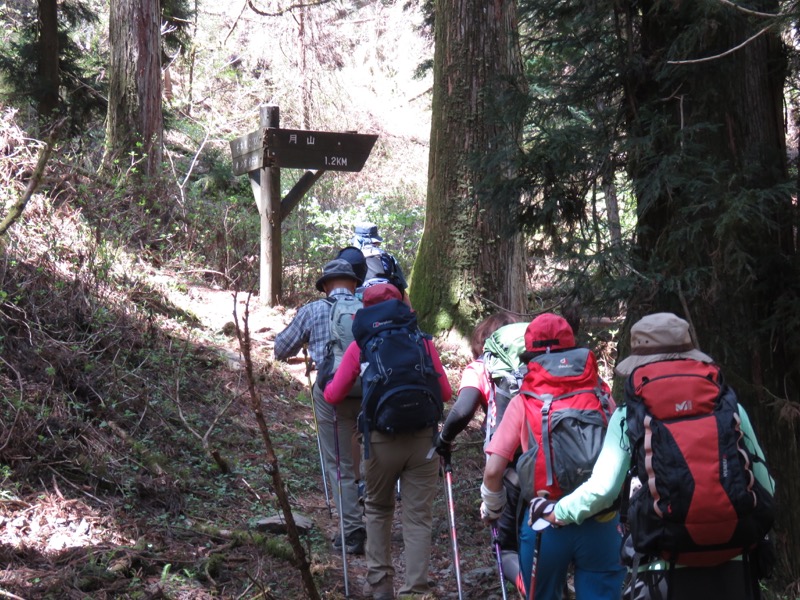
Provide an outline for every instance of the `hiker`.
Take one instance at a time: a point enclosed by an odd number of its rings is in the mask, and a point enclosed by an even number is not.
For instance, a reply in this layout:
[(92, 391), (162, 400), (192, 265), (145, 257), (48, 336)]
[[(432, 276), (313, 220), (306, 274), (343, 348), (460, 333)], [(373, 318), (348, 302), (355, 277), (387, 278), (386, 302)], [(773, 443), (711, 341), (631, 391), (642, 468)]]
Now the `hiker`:
[[(608, 387), (598, 375), (596, 358), (588, 349), (576, 347), (572, 329), (564, 318), (550, 312), (536, 317), (526, 328), (524, 361), (528, 363), (520, 393), (511, 400), (497, 429), (486, 449), (488, 457), (481, 489), (481, 518), (492, 523), (501, 516), (506, 504), (507, 493), (502, 484), (503, 475), (521, 445), (523, 453), (516, 462), (520, 486), (520, 507), (524, 509), (532, 502), (548, 497), (554, 499), (576, 487), (587, 478), (599, 452), (613, 406)], [(621, 537), (617, 530), (618, 520), (616, 513), (595, 511), (581, 526), (550, 528), (539, 531), (531, 527), (527, 514), (520, 514), (519, 559), (529, 600), (561, 600), (570, 564), (574, 565), (574, 578), (577, 597), (581, 600), (606, 600), (619, 597), (625, 571), (619, 560)]]
[(394, 572), (391, 553), (391, 534), (395, 503), (395, 485), (399, 477), (403, 492), (402, 529), (404, 548), (405, 576), (399, 594), (423, 594), (431, 592), (428, 581), (431, 544), (432, 506), (438, 489), (439, 461), (431, 447), (442, 412), (442, 403), (451, 397), (451, 388), (438, 355), (429, 337), (418, 330), (414, 313), (402, 300), (400, 291), (392, 284), (378, 284), (364, 290), (364, 308), (357, 313), (353, 327), (355, 341), (346, 351), (335, 377), (325, 389), (325, 400), (338, 406), (360, 373), (362, 377), (363, 401), (360, 425), (364, 440), (364, 467), (367, 490), (365, 504), (367, 531), (366, 555), (368, 569), (367, 578), (374, 600), (394, 599)]
[[(339, 250), (336, 258), (340, 258), (345, 260), (351, 264), (358, 280), (358, 284), (355, 295), (359, 300), (363, 300), (363, 286), (367, 271), (367, 264), (364, 256), (360, 249), (353, 246), (348, 246)], [(357, 479), (356, 483), (358, 490), (359, 501), (363, 503), (365, 494), (365, 486), (362, 475), (360, 449), (361, 442), (359, 433), (356, 426), (353, 432), (350, 441), (354, 462), (354, 469)]]
[[(632, 496), (623, 492), (622, 501), (630, 533), (624, 548), (632, 575), (623, 597), (632, 600), (707, 600), (720, 597), (729, 600), (749, 600), (759, 598), (758, 569), (768, 567), (756, 555), (742, 561), (743, 547), (755, 545), (761, 548), (771, 524), (774, 484), (746, 411), (738, 404), (734, 391), (722, 382), (713, 359), (697, 348), (690, 335), (688, 322), (672, 313), (656, 313), (644, 317), (631, 328), (631, 354), (616, 365), (615, 372), (625, 378), (625, 405), (617, 409), (590, 479), (572, 493), (560, 499), (544, 520), (559, 525), (583, 522), (585, 518), (610, 505), (625, 487), (630, 466), (643, 484)], [(664, 522), (655, 510), (662, 501), (669, 503), (673, 523)], [(645, 418), (649, 420), (648, 467), (643, 464), (645, 460), (642, 425)], [(661, 437), (666, 429), (660, 419), (668, 417), (670, 436)], [(683, 453), (668, 463), (662, 459), (665, 454)], [(720, 473), (724, 477), (712, 476), (695, 479), (698, 473)], [(650, 489), (657, 489), (665, 495), (656, 502)], [(686, 444), (691, 438), (700, 442), (694, 449)], [(676, 493), (671, 495), (670, 481), (676, 481)], [(708, 543), (724, 541), (709, 551)], [(676, 467), (686, 461), (686, 472)]]
[[(465, 429), (480, 406), (486, 414), (485, 426), (487, 443), (496, 429), (509, 399), (518, 392), (519, 385), (517, 377), (521, 378), (519, 356), (503, 356), (505, 360), (493, 361), (494, 355), (488, 340), (505, 332), (513, 337), (519, 350), (524, 350), (524, 333), (527, 323), (516, 323), (515, 316), (507, 312), (500, 312), (489, 316), (475, 327), (470, 342), (473, 359), (463, 371), (455, 402), (447, 416), (435, 443), (436, 451), (444, 457), (449, 457), (455, 437)], [(498, 542), (500, 546), (503, 576), (524, 595), (524, 589), (517, 552), (518, 544), (516, 521), (517, 498), (520, 493), (514, 470), (515, 461), (511, 462), (503, 478), (503, 485), (507, 491), (508, 502), (502, 516), (498, 521)], [(497, 402), (504, 396), (506, 402)]]
[(341, 249), (340, 249), (336, 257), (343, 259), (350, 263), (358, 280), (358, 286), (363, 286), (368, 270), (366, 259), (364, 255), (360, 249), (354, 246), (347, 246)]
[(400, 266), (395, 257), (379, 246), (384, 240), (378, 233), (378, 227), (374, 223), (366, 222), (355, 226), (354, 235), (350, 241), (353, 247), (360, 249), (366, 259), (367, 269), (363, 285), (367, 287), (378, 283), (391, 283), (397, 286), (403, 296), (408, 286)]
[[(300, 308), (291, 323), (276, 336), (274, 345), (275, 359), (285, 361), (295, 355), (306, 343), (311, 358), (318, 367), (318, 375), (312, 390), (312, 394), (319, 438), (331, 489), (337, 489), (337, 461), (334, 433), (334, 415), (332, 406), (324, 401), (323, 388), (327, 377), (320, 367), (326, 363), (326, 357), (332, 337), (331, 313), (340, 300), (342, 305), (358, 306), (354, 294), (358, 279), (350, 264), (344, 259), (334, 259), (325, 265), (321, 275), (316, 282), (316, 290), (326, 293), (326, 298), (314, 301)], [(342, 516), (343, 530), (333, 538), (334, 547), (341, 549), (343, 532), (346, 551), (351, 554), (363, 554), (366, 532), (363, 521), (363, 509), (359, 503), (357, 478), (354, 468), (354, 457), (349, 443), (342, 446), (348, 451), (340, 452), (339, 465), (342, 492), (338, 508)], [(357, 416), (360, 410), (360, 388), (350, 387), (345, 392), (337, 414), (338, 434), (341, 440), (350, 440), (357, 423)]]

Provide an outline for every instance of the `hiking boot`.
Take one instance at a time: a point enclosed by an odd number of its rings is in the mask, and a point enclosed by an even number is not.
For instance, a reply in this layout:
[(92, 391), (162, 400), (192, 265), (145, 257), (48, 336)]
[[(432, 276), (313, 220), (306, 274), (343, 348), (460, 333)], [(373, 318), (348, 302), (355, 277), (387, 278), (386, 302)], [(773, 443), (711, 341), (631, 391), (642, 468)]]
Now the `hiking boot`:
[(371, 598), (374, 600), (394, 600), (395, 596), (393, 586), (393, 581), (388, 577), (384, 577), (378, 585), (371, 586)]
[(363, 528), (359, 528), (347, 535), (345, 539), (345, 549), (348, 554), (363, 555), (365, 551), (366, 530)]
[[(345, 549), (348, 554), (362, 555), (364, 554), (366, 535), (366, 530), (363, 528), (359, 528), (345, 536)], [(337, 535), (333, 540), (334, 549), (341, 550), (341, 535)]]

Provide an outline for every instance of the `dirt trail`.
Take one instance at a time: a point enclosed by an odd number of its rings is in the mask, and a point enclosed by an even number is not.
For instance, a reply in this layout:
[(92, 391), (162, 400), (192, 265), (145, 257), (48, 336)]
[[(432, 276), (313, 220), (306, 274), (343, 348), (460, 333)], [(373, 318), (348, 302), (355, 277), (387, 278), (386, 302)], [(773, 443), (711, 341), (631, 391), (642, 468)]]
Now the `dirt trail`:
[[(477, 517), (478, 489), (483, 463), (483, 456), (480, 449), (482, 439), (477, 416), (469, 429), (462, 434), (461, 444), (454, 456), (454, 492), (456, 499), (456, 519), (463, 598), (493, 599), (501, 596), (487, 531)], [(253, 360), (259, 364), (272, 360), (274, 337), (289, 323), (296, 313), (294, 308), (263, 306), (258, 297), (247, 298), (244, 293), (235, 297), (232, 292), (193, 284), (184, 291), (171, 290), (168, 297), (173, 303), (196, 316), (210, 332), (222, 332), (233, 323), (234, 300), (240, 323), (247, 311), (254, 352)], [(458, 599), (444, 483), (434, 506), (433, 545), (431, 561), (431, 580), (435, 587), (433, 598), (444, 600)], [(307, 490), (302, 499), (302, 509), (329, 540), (339, 530), (335, 512), (329, 518), (321, 483), (317, 489)], [(326, 571), (324, 597), (343, 597), (344, 588), (340, 554), (331, 548), (328, 556), (314, 557)], [(367, 567), (365, 557), (349, 556), (347, 560), (350, 598), (369, 598), (366, 576)], [(402, 553), (403, 547), (400, 520), (402, 499), (396, 512), (393, 536), (393, 554), (396, 572), (395, 581), (397, 587), (401, 581), (404, 567)], [(232, 369), (240, 369), (238, 343), (234, 334), (215, 337), (219, 350), (229, 356)], [(307, 385), (304, 362), (301, 356), (281, 366), (285, 372), (290, 373), (302, 387)], [(282, 416), (276, 414), (279, 423)]]

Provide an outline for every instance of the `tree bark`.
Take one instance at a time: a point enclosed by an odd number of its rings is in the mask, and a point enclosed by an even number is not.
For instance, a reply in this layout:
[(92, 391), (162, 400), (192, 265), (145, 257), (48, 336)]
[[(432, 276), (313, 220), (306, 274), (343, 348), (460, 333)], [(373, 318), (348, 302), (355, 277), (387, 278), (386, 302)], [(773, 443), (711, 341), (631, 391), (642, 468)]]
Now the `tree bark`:
[(110, 5), (109, 36), (111, 51), (109, 69), (109, 100), (104, 161), (104, 169), (131, 171), (140, 171), (149, 176), (160, 173), (163, 153), (162, 83), (160, 65), (160, 4), (158, 0), (112, 0)]
[[(753, 36), (763, 24), (752, 24), (745, 15), (721, 4), (713, 5), (714, 15), (700, 14), (702, 2), (684, 4), (640, 2), (641, 44), (637, 65), (646, 65), (639, 79), (629, 81), (630, 121), (633, 136), (646, 142), (630, 151), (631, 178), (637, 185), (639, 254), (635, 265), (640, 272), (660, 268), (659, 282), (646, 281), (630, 306), (629, 321), (652, 311), (671, 310), (687, 317), (695, 328), (700, 345), (718, 361), (752, 417), (777, 483), (777, 536), (780, 573), (786, 581), (800, 582), (800, 515), (795, 498), (800, 497), (800, 480), (797, 476), (800, 411), (798, 388), (800, 329), (794, 324), (800, 279), (793, 228), (798, 222), (797, 208), (785, 186), (788, 176), (782, 104), (783, 80), (786, 70), (778, 30), (767, 31), (734, 52), (727, 52)], [(766, 0), (747, 7), (767, 13), (779, 13), (777, 1)], [(677, 56), (671, 43), (683, 35), (690, 51)], [(680, 244), (674, 232), (695, 227), (695, 234)], [(685, 36), (693, 28), (701, 28), (706, 17), (710, 26), (701, 35)], [(679, 62), (713, 57), (702, 62)], [(667, 57), (678, 62), (667, 66)], [(651, 185), (660, 176), (659, 188)]]
[(42, 92), (39, 95), (38, 112), (41, 117), (47, 118), (59, 107), (59, 89), (60, 85), (57, 0), (38, 0), (39, 17), (38, 60), (37, 68)]
[(487, 3), (480, 0), (437, 0), (435, 10), (436, 17), (433, 92), (426, 221), (410, 284), (411, 299), (424, 329), (435, 333), (455, 329), (466, 334), (483, 314), (502, 308), (521, 313), (527, 309), (524, 241), (515, 224), (520, 194), (505, 184), (514, 176), (514, 164), (521, 132), (522, 110), (514, 110), (522, 93), (522, 67), (517, 35), (516, 3), (508, 0)]

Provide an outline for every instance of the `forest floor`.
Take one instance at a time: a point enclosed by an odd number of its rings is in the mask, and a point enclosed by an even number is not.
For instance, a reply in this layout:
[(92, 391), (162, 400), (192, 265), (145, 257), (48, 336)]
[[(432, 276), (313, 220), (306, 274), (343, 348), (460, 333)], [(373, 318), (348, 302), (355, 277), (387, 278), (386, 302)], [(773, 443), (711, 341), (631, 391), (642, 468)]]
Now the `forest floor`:
[[(463, 598), (489, 599), (501, 596), (489, 533), (478, 518), (479, 488), (483, 465), (482, 442), (479, 413), (462, 437), (454, 455), (453, 494), (457, 502), (456, 528)], [(431, 561), (431, 582), (435, 587), (434, 597), (440, 599), (459, 598), (453, 563), (453, 553), (444, 479), (436, 502), (433, 532), (434, 540)], [(296, 313), (296, 308), (266, 307), (255, 297), (248, 303), (245, 295), (238, 295), (237, 315), (241, 318), (247, 308), (254, 353), (260, 362), (272, 360), (274, 336), (287, 326)], [(233, 296), (229, 292), (193, 286), (186, 295), (184, 308), (196, 315), (212, 330), (219, 331), (232, 322)], [(303, 421), (312, 418), (306, 394), (308, 383), (305, 362), (301, 354), (280, 367), (294, 379), (303, 401), (298, 403), (298, 396), (287, 398), (290, 402), (277, 404), (271, 418), (280, 424), (296, 421), (298, 410)], [(339, 532), (335, 509), (330, 517), (326, 504), (320, 476), (315, 487), (305, 491), (300, 502), (302, 512), (310, 518), (328, 541)], [(370, 598), (366, 581), (366, 561), (364, 557), (348, 555), (349, 593), (352, 598)], [(344, 593), (340, 553), (329, 547), (330, 553), (323, 559), (330, 564), (321, 591)], [(404, 568), (402, 534), (400, 522), (403, 507), (401, 493), (395, 516), (393, 539), (393, 554), (396, 570), (395, 587), (401, 583)], [(234, 357), (239, 352), (237, 340), (229, 337), (231, 344), (222, 346), (223, 351)], [(456, 390), (460, 373), (458, 369), (450, 369), (448, 373)], [(307, 438), (308, 445), (315, 441)]]
[[(321, 479), (303, 355), (281, 365), (272, 362), (274, 336), (289, 323), (297, 308), (262, 306), (258, 300), (190, 281), (164, 287), (167, 301), (196, 319), (192, 330), (182, 334), (205, 353), (223, 358), (208, 361), (207, 371), (196, 375), (222, 385), (240, 399), (224, 411), (216, 407), (190, 407), (188, 391), (182, 398), (184, 412), (206, 410), (205, 427), (191, 427), (196, 443), (204, 434), (208, 452), (215, 449), (228, 474), (209, 469), (210, 457), (198, 458), (198, 465), (175, 464), (165, 471), (142, 464), (142, 476), (137, 478), (135, 500), (124, 494), (100, 494), (103, 485), (88, 484), (73, 476), (70, 461), (39, 461), (32, 479), (41, 482), (41, 487), (20, 486), (11, 494), (5, 472), (0, 505), (0, 596), (11, 598), (306, 598), (298, 571), (291, 565), (289, 548), (282, 534), (259, 534), (258, 520), (278, 513), (270, 479), (265, 473), (264, 447), (247, 397), (247, 386), (237, 337), (231, 334), (234, 303), (241, 324), (245, 313), (252, 342), (251, 353), (257, 376), (256, 385), (295, 513), (309, 518), (313, 525), (303, 538), (322, 598), (345, 598), (341, 555), (329, 543), (339, 529), (335, 511), (329, 514)], [(453, 486), (462, 593), (458, 595), (444, 480), (434, 505), (433, 546), (430, 571), (435, 599), (502, 598), (489, 533), (478, 518), (479, 489), (483, 460), (479, 414), (461, 436), (453, 457)], [(349, 598), (368, 598), (365, 557), (348, 555)], [(393, 546), (397, 587), (402, 580), (401, 499), (396, 512)], [(102, 445), (98, 431), (85, 430), (77, 444)], [(210, 473), (199, 486), (186, 469), (201, 468)], [(446, 365), (455, 389), (462, 365)], [(128, 434), (109, 422), (106, 427), (118, 438), (127, 439)], [(102, 483), (102, 464), (94, 464), (93, 469)], [(181, 443), (178, 438), (160, 441), (165, 446)], [(158, 276), (173, 281), (180, 276), (167, 273)]]

